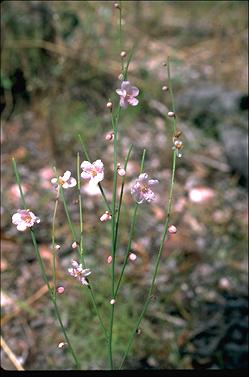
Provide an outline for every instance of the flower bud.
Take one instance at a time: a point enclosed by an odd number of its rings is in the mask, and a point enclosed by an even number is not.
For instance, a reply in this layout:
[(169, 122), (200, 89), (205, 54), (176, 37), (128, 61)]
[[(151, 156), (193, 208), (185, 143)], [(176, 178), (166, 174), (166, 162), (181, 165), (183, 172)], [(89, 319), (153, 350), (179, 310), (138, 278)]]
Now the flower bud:
[(67, 344), (65, 342), (61, 342), (58, 344), (58, 348), (62, 348)]
[(169, 111), (168, 113), (168, 117), (175, 117), (175, 113), (173, 111)]
[(118, 77), (119, 80), (122, 81), (124, 80), (124, 75), (121, 73)]
[(110, 141), (112, 141), (114, 138), (114, 133), (112, 132), (108, 132), (105, 137), (105, 140)]
[(103, 222), (105, 222), (111, 219), (112, 217), (108, 211), (107, 211), (100, 217), (100, 221)]
[(112, 256), (110, 254), (107, 259), (107, 263), (110, 264), (112, 261)]
[(76, 241), (74, 241), (71, 246), (72, 246), (73, 249), (77, 248), (77, 246), (78, 246)]
[(63, 286), (61, 286), (57, 288), (57, 293), (62, 294), (63, 294), (65, 290)]
[(163, 86), (162, 89), (164, 91), (168, 91), (168, 87), (167, 86)]
[(177, 138), (181, 136), (182, 132), (183, 131), (177, 130), (175, 134), (175, 138)]
[(168, 230), (170, 234), (175, 234), (177, 232), (177, 228), (173, 225), (169, 226)]
[(118, 3), (114, 3), (114, 7), (117, 9), (120, 9), (120, 7)]
[(122, 51), (120, 54), (121, 58), (125, 58), (127, 54), (126, 51)]
[(116, 299), (111, 299), (110, 302), (111, 305), (114, 305), (116, 301), (114, 300)]
[(106, 107), (110, 109), (112, 109), (113, 104), (112, 103), (110, 100), (108, 103), (107, 101)]
[(58, 243), (55, 247), (56, 250), (60, 250), (61, 247)]
[(132, 253), (130, 253), (129, 256), (129, 260), (133, 262), (134, 261), (135, 261), (137, 257), (136, 254)]

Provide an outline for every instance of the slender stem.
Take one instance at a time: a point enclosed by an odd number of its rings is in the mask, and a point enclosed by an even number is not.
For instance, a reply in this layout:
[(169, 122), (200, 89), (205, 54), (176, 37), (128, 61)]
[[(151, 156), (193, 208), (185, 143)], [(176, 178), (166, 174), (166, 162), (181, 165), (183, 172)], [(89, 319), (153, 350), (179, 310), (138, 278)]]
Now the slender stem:
[[(127, 247), (124, 261), (123, 265), (118, 282), (116, 288), (114, 296), (116, 299), (119, 289), (122, 279), (128, 259), (130, 250), (131, 250), (131, 244), (134, 233), (134, 230), (136, 221), (136, 217), (139, 204), (137, 203), (136, 203), (133, 214), (132, 219), (130, 230), (129, 239)], [(146, 149), (144, 149), (141, 162), (140, 170), (140, 174), (143, 172), (145, 159), (146, 151)]]
[(82, 204), (80, 186), (80, 162), (79, 153), (77, 153), (77, 179), (78, 197), (79, 208), (80, 222), (80, 262), (84, 265), (85, 265), (83, 251), (83, 217)]
[[(125, 176), (123, 176), (122, 181), (120, 193), (118, 208), (117, 215), (116, 225), (115, 240), (115, 248), (117, 244), (117, 242), (118, 232), (120, 219), (120, 215), (122, 203), (124, 188), (125, 180)], [(131, 144), (129, 149), (127, 155), (124, 165), (124, 169), (126, 172), (127, 166), (133, 145)]]
[[(89, 281), (89, 286), (88, 292), (90, 292), (90, 296), (97, 315), (101, 326), (104, 332), (106, 339), (108, 339), (108, 335), (105, 327), (101, 317), (97, 306), (96, 303), (95, 297), (93, 293), (92, 288)], [(76, 233), (69, 214), (68, 208), (65, 198), (65, 196), (62, 188), (60, 191), (61, 192), (61, 196), (64, 206), (65, 211), (67, 218), (68, 223), (72, 234), (73, 239), (76, 241)], [(77, 250), (78, 248), (79, 257), (81, 258), (84, 269), (86, 266), (84, 260), (83, 253), (81, 254), (80, 246), (78, 245)], [(58, 180), (58, 175), (57, 178)]]
[(54, 211), (53, 215), (52, 224), (52, 241), (53, 259), (53, 266), (52, 271), (53, 275), (54, 293), (55, 301), (56, 299), (56, 257), (55, 240), (55, 222), (57, 210), (58, 204), (58, 196), (55, 201)]
[[(141, 313), (138, 319), (129, 339), (128, 344), (120, 365), (119, 369), (121, 369), (124, 363), (129, 352), (138, 328), (146, 312), (150, 302), (152, 293), (154, 288), (156, 278), (160, 263), (162, 253), (165, 240), (166, 240), (168, 229), (169, 222), (171, 211), (173, 195), (173, 190), (175, 177), (176, 163), (176, 151), (173, 149), (172, 170), (170, 186), (170, 190), (166, 218), (165, 220), (163, 233), (157, 256), (156, 262), (151, 285), (149, 289), (145, 303)], [(173, 93), (170, 74), (170, 61), (168, 57), (167, 64), (167, 68), (169, 84), (169, 91), (171, 99), (172, 108), (175, 113), (174, 97)], [(172, 130), (174, 136), (176, 128), (176, 120), (174, 116), (174, 120)]]
[[(37, 260), (40, 267), (40, 270), (45, 283), (47, 285), (50, 298), (53, 303), (55, 310), (56, 316), (58, 320), (63, 333), (73, 358), (75, 362), (76, 368), (79, 369), (80, 368), (80, 364), (74, 351), (70, 341), (67, 335), (67, 333), (61, 319), (60, 315), (56, 302), (55, 293), (51, 287), (50, 286), (48, 278), (45, 269), (45, 267), (40, 254), (36, 239), (35, 234), (32, 228), (30, 228), (31, 239), (32, 239)], [(18, 184), (22, 203), (25, 209), (27, 209), (26, 201), (25, 200), (22, 189), (20, 181), (19, 173), (16, 164), (14, 157), (12, 160), (15, 174), (17, 183)]]
[[(91, 159), (88, 153), (85, 145), (82, 139), (80, 134), (78, 134), (79, 139), (82, 149), (82, 150), (85, 155), (86, 158), (90, 163)], [(98, 186), (99, 188), (106, 205), (109, 212), (111, 213), (111, 209), (106, 197), (104, 190), (100, 182), (99, 181)]]

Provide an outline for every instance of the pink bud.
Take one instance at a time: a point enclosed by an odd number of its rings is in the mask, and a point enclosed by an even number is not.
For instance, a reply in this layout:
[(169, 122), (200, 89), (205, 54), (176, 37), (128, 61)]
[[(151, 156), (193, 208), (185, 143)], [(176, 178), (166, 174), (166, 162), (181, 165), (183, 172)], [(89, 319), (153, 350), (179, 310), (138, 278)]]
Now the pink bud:
[(62, 294), (63, 294), (65, 290), (63, 286), (61, 286), (57, 288), (57, 293)]
[(129, 260), (131, 261), (135, 261), (137, 257), (136, 254), (132, 253), (130, 253), (129, 256)]
[(105, 139), (105, 140), (110, 141), (112, 141), (114, 137), (114, 133), (112, 132), (110, 132), (106, 134)]
[(107, 211), (100, 217), (100, 221), (105, 222), (111, 219), (112, 217), (108, 211)]
[(112, 256), (110, 256), (112, 255), (108, 256), (107, 261), (107, 262), (109, 265), (112, 261)]
[(78, 246), (76, 241), (75, 240), (72, 244), (72, 248), (74, 249), (78, 247), (76, 246)]
[(117, 168), (119, 169), (117, 171), (120, 176), (125, 176), (126, 172), (125, 169), (121, 168)]
[(111, 305), (114, 305), (116, 301), (114, 300), (116, 299), (111, 299), (110, 302)]
[(170, 234), (175, 234), (177, 232), (177, 228), (173, 225), (169, 226), (168, 230)]

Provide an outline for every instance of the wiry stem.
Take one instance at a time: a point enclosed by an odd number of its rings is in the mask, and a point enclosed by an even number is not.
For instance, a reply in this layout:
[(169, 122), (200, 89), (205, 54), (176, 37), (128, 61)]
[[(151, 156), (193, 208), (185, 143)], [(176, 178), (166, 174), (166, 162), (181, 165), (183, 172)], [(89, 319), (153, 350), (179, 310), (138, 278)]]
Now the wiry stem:
[[(61, 319), (60, 313), (56, 302), (55, 293), (51, 287), (50, 286), (48, 278), (46, 273), (44, 264), (40, 254), (36, 239), (35, 234), (32, 228), (30, 228), (30, 232), (32, 241), (33, 243), (36, 256), (41, 272), (43, 278), (48, 288), (49, 295), (52, 302), (54, 306), (56, 316), (58, 320), (66, 341), (75, 363), (77, 369), (81, 368), (80, 367), (80, 363), (76, 355), (69, 339), (65, 328)], [(23, 206), (26, 210), (28, 208), (24, 197), (20, 181), (19, 173), (16, 164), (14, 157), (12, 160), (17, 183), (19, 188), (21, 198)]]
[[(155, 283), (156, 278), (158, 271), (162, 253), (165, 240), (167, 235), (169, 222), (171, 211), (173, 195), (173, 190), (175, 177), (176, 163), (176, 150), (173, 151), (172, 170), (169, 198), (168, 203), (168, 207), (164, 227), (163, 233), (156, 260), (156, 262), (151, 285), (149, 289), (145, 303), (141, 313), (138, 319), (129, 339), (128, 344), (120, 365), (119, 369), (121, 369), (124, 363), (129, 352), (135, 336), (141, 322), (146, 312), (150, 302)], [(168, 57), (167, 65), (170, 94), (172, 106), (173, 111), (175, 112), (174, 98), (172, 88), (170, 74), (169, 59)], [(174, 116), (174, 121), (172, 129), (174, 137), (176, 127), (176, 120)]]

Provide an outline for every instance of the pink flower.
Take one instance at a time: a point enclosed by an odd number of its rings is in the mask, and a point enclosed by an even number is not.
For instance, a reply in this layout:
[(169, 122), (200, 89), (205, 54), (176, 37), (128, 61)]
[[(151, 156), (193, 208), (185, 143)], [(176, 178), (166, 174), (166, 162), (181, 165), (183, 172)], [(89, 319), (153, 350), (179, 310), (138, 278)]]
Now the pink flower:
[(100, 219), (101, 222), (105, 222), (111, 219), (112, 217), (110, 213), (108, 212), (110, 211), (106, 211), (100, 218)]
[(123, 81), (121, 85), (121, 89), (117, 89), (116, 92), (120, 97), (120, 106), (126, 108), (128, 105), (135, 106), (139, 103), (138, 99), (134, 98), (139, 95), (139, 89), (136, 87), (131, 86), (130, 82), (128, 81)]
[(51, 179), (51, 183), (56, 185), (57, 183), (57, 187), (58, 189), (59, 185), (63, 187), (64, 189), (68, 189), (68, 188), (76, 186), (77, 182), (75, 178), (71, 177), (71, 173), (70, 171), (66, 171), (63, 176), (59, 176), (59, 178), (53, 178)]
[(25, 210), (21, 210), (19, 209), (12, 217), (12, 223), (17, 226), (17, 230), (21, 231), (25, 231), (26, 229), (31, 227), (36, 223), (40, 223), (40, 219), (36, 216), (29, 209)]
[(139, 204), (145, 202), (143, 201), (151, 202), (155, 200), (156, 196), (150, 187), (154, 186), (154, 185), (158, 184), (158, 180), (150, 179), (148, 179), (148, 174), (144, 173), (140, 174), (138, 179), (136, 179), (135, 183), (132, 187), (131, 189), (131, 193), (135, 201)]
[(79, 264), (77, 261), (73, 260), (72, 261), (72, 268), (68, 268), (68, 271), (70, 275), (77, 279), (84, 285), (89, 285), (88, 281), (87, 281), (86, 277), (90, 275), (91, 273), (90, 269), (84, 269), (82, 268), (82, 264)]
[(83, 161), (81, 165), (82, 170), (81, 176), (83, 179), (87, 179), (91, 181), (88, 183), (92, 183), (96, 185), (101, 181), (104, 179), (104, 166), (101, 160), (99, 160), (101, 159), (97, 160), (91, 164), (89, 161)]

